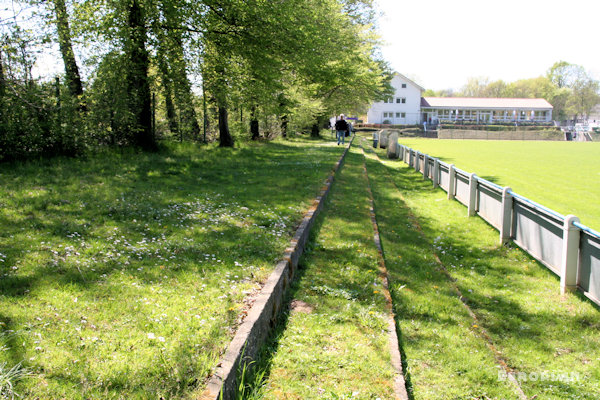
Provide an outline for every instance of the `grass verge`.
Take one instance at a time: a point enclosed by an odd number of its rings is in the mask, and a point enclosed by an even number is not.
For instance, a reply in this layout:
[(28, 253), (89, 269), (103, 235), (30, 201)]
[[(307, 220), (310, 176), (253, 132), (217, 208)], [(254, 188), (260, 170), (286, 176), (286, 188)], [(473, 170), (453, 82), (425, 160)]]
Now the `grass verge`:
[(31, 374), (11, 382), (15, 391), (27, 398), (185, 398), (204, 385), (204, 381), (222, 353), (256, 292), (289, 241), (298, 220), (311, 203), (342, 149), (329, 140), (318, 141), (298, 139), (258, 145), (250, 144), (233, 149), (206, 148), (189, 145), (172, 145), (158, 154), (108, 152), (85, 159), (66, 159), (0, 166), (0, 363), (9, 370), (19, 364)]
[(250, 398), (281, 399), (394, 399), (393, 385), (394, 373), (391, 364), (388, 346), (387, 316), (381, 281), (378, 274), (377, 252), (373, 238), (365, 176), (362, 169), (363, 156), (353, 147), (346, 157), (345, 164), (337, 176), (327, 202), (311, 234), (311, 239), (302, 260), (298, 278), (291, 288), (290, 308), (282, 317), (271, 342), (266, 345), (261, 362), (257, 368), (266, 378)]

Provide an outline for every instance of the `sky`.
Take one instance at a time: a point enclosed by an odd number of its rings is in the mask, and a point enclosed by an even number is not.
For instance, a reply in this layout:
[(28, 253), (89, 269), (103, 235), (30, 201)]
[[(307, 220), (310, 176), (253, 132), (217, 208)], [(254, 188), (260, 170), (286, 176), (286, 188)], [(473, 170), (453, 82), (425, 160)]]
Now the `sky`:
[[(426, 89), (440, 90), (451, 88), (457, 90), (466, 84), (468, 77), (485, 77), (492, 81), (500, 79), (508, 82), (541, 76), (556, 62), (562, 60), (583, 66), (594, 78), (600, 80), (600, 0), (504, 0), (500, 1), (478, 0), (375, 0), (379, 12), (378, 29), (383, 41), (382, 52), (392, 69), (414, 80)], [(34, 73), (44, 76), (63, 70), (62, 62), (57, 49), (45, 49), (45, 53), (38, 61)], [(10, 0), (0, 0), (0, 17), (12, 14), (15, 3)]]
[(414, 80), (426, 89), (460, 89), (470, 77), (485, 77), (492, 81), (501, 79), (508, 82), (541, 76), (556, 62), (562, 60), (583, 66), (595, 79), (600, 79), (600, 0), (504, 0), (500, 1), (478, 0), (376, 0), (378, 8), (382, 14), (379, 19), (378, 30), (384, 42), (381, 51), (393, 70)]

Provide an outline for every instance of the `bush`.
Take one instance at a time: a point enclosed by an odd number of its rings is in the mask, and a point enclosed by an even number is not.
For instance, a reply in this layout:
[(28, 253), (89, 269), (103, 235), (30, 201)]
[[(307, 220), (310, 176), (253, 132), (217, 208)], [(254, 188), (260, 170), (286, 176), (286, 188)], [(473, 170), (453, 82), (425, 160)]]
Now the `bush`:
[(0, 161), (22, 160), (32, 158), (58, 156), (75, 156), (82, 153), (87, 148), (87, 139), (85, 126), (76, 100), (65, 94), (68, 88), (62, 86), (58, 88), (61, 94), (57, 97), (55, 84), (32, 81), (25, 84), (15, 81), (6, 81), (11, 86), (11, 90), (5, 92), (0, 105)]

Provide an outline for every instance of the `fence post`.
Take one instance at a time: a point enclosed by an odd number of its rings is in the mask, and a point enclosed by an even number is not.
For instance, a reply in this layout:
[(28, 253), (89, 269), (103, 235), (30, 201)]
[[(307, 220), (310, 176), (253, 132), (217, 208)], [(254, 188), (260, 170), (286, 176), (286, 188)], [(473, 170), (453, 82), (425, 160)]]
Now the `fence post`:
[(434, 161), (433, 180), (433, 187), (436, 188), (439, 186), (439, 159), (435, 158)]
[(423, 178), (424, 180), (428, 178), (429, 166), (429, 156), (426, 154), (424, 154), (424, 159), (423, 174)]
[(512, 190), (510, 187), (504, 187), (502, 193), (501, 225), (500, 232), (500, 244), (503, 245), (507, 244), (510, 240), (512, 236), (511, 232), (512, 226), (512, 220), (513, 198), (511, 194)]
[(477, 211), (477, 190), (478, 182), (476, 174), (471, 173), (469, 177), (469, 189), (468, 212), (468, 216), (475, 216)]
[(454, 200), (454, 188), (456, 177), (456, 171), (454, 168), (454, 164), (450, 164), (448, 168), (448, 200)]
[(454, 164), (450, 164), (449, 167), (449, 185), (447, 193), (448, 195), (448, 200), (453, 200), (455, 197), (455, 169)]
[(415, 158), (415, 163), (414, 167), (416, 172), (419, 172), (420, 156), (420, 152), (416, 151)]
[(579, 218), (573, 215), (569, 215), (565, 217), (563, 229), (563, 247), (561, 273), (560, 288), (561, 294), (574, 291), (577, 289), (577, 272), (579, 253), (580, 229), (574, 226), (574, 222), (580, 222)]

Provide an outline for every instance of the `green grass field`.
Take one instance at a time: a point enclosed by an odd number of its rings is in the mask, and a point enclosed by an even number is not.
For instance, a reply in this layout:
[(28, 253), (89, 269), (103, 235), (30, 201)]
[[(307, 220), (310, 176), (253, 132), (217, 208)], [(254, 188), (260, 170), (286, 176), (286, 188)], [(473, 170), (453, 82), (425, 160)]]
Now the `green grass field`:
[(248, 144), (232, 149), (173, 144), (158, 154), (105, 152), (82, 159), (62, 159), (0, 166), (0, 398), (16, 393), (27, 398), (109, 399), (186, 398), (203, 387), (204, 381), (229, 342), (251, 297), (282, 255), (298, 221), (313, 200), (343, 149), (332, 141), (295, 139), (264, 144)]
[[(519, 393), (504, 379), (493, 351), (486, 344), (485, 331), (502, 361), (516, 374), (522, 373), (519, 383), (527, 398), (552, 399), (596, 399), (600, 397), (600, 371), (597, 367), (600, 360), (600, 310), (579, 294), (560, 295), (558, 277), (517, 248), (498, 245), (498, 233), (480, 218), (466, 216), (465, 207), (454, 201), (448, 201), (443, 190), (433, 189), (431, 183), (400, 161), (385, 159), (385, 151), (378, 150), (381, 162), (369, 156), (368, 161), (387, 266), (391, 276), (392, 290), (409, 386), (414, 399), (517, 399)], [(477, 318), (468, 315), (458, 296), (463, 297)]]
[(598, 204), (600, 197), (600, 143), (525, 141), (446, 140), (401, 138), (400, 143), (440, 159), (468, 172), (472, 172), (486, 179), (503, 186), (510, 186), (515, 192), (564, 215), (573, 214), (579, 217), (582, 223), (600, 232), (600, 214)]
[[(158, 154), (108, 152), (83, 159), (64, 159), (0, 166), (0, 397), (101, 399), (194, 398), (222, 354), (256, 292), (282, 254), (304, 211), (308, 208), (343, 148), (331, 140), (292, 140), (246, 145), (234, 149), (172, 144)], [(480, 218), (467, 218), (465, 208), (400, 161), (384, 159), (385, 150), (377, 150), (378, 158), (365, 140), (366, 160), (356, 147), (349, 152), (310, 241), (289, 299), (294, 301), (267, 347), (257, 374), (239, 398), (278, 398), (381, 399), (392, 397), (384, 299), (380, 288), (362, 164), (366, 161), (387, 266), (408, 387), (412, 399), (518, 399), (516, 388), (499, 376), (498, 356), (515, 372), (527, 374), (518, 384), (529, 399), (600, 399), (600, 310), (578, 293), (561, 296), (557, 277), (516, 247), (498, 246), (498, 233)], [(497, 175), (486, 174), (439, 153), (454, 142), (415, 140), (408, 144), (485, 177), (566, 214), (561, 209), (524, 191), (538, 184), (528, 180), (521, 189)], [(506, 155), (520, 143), (475, 143), (463, 141), (473, 159), (487, 161), (477, 146)], [(434, 145), (447, 144), (439, 150), (416, 146)], [(461, 297), (476, 316), (468, 314)], [(490, 351), (487, 335), (498, 353)]]

